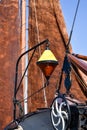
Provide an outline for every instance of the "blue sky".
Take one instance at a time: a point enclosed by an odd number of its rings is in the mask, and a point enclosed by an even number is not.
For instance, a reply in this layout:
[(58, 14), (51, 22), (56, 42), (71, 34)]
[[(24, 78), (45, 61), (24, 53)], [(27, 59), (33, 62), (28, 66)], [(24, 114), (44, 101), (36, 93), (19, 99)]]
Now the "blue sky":
[[(87, 0), (80, 0), (80, 2), (77, 15), (73, 31), (71, 39), (71, 43), (72, 47), (74, 53), (83, 55), (87, 55)], [(71, 29), (73, 21), (73, 20), (75, 13), (76, 8), (78, 0), (60, 0), (61, 5), (65, 21), (67, 29), (67, 31), (69, 36)]]

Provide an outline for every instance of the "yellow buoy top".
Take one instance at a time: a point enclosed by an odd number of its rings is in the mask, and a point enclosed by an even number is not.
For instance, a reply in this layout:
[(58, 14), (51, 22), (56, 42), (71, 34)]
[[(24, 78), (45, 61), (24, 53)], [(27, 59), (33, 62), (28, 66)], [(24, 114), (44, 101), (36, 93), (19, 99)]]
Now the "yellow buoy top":
[(52, 54), (51, 50), (48, 50), (48, 49), (44, 51), (38, 61), (38, 62), (43, 61), (54, 61), (55, 62), (56, 61), (57, 63), (57, 60), (53, 53)]

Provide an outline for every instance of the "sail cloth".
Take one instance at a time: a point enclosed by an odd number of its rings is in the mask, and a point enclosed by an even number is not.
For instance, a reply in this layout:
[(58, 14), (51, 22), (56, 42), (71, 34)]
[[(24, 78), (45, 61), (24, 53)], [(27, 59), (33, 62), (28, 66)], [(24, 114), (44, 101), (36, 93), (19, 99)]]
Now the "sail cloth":
[[(60, 75), (63, 64), (63, 62), (66, 52), (66, 45), (68, 42), (68, 35), (67, 33), (63, 15), (59, 0), (44, 0), (46, 1), (40, 0), (30, 0), (29, 7), (29, 47), (31, 47), (37, 43), (45, 39), (49, 39), (50, 43), (50, 47), (52, 51), (58, 60), (59, 62), (59, 64), (53, 73), (49, 81), (50, 82), (49, 86), (45, 89), (46, 91), (45, 95), (47, 100), (48, 106), (50, 106), (51, 102), (54, 97), (54, 96), (56, 89), (56, 84), (58, 80), (58, 83), (60, 79)], [(36, 67), (36, 62), (43, 51), (44, 47), (40, 46), (42, 47), (38, 48), (31, 62), (29, 69), (29, 95), (30, 95), (42, 87), (44, 83), (44, 79), (41, 72), (37, 66)], [(70, 90), (73, 95), (80, 100), (85, 101), (86, 99), (85, 95), (84, 94), (82, 91), (73, 71), (71, 71), (71, 73), (72, 85)], [(39, 107), (43, 107), (45, 106), (44, 95), (44, 91), (40, 91), (42, 92), (38, 93), (34, 96), (29, 99), (29, 109), (30, 111), (34, 110)], [(63, 78), (60, 91), (63, 93), (67, 91), (66, 90), (64, 84), (64, 79), (65, 75), (63, 73)], [(72, 48), (70, 47), (69, 46), (69, 51), (72, 52)], [(29, 56), (30, 58), (30, 55)]]
[[(58, 80), (58, 84), (59, 83), (61, 71), (66, 51), (66, 45), (68, 41), (68, 36), (65, 25), (63, 16), (62, 11), (59, 0), (30, 0), (29, 3), (29, 47), (33, 46), (37, 43), (44, 40), (45, 39), (49, 39), (50, 43), (50, 48), (58, 60), (59, 64), (53, 73), (49, 81), (49, 86), (44, 90), (30, 98), (29, 99), (29, 111), (37, 110), (35, 109), (37, 108), (41, 108), (47, 106), (49, 107), (54, 97), (57, 88), (56, 85)], [(9, 123), (12, 119), (13, 113), (13, 99), (14, 83), (15, 69), (15, 65), (19, 55), (22, 44), (20, 47), (20, 26), (20, 18), (21, 20), (20, 14), (19, 14), (21, 10), (19, 10), (19, 0), (1, 0), (0, 3), (0, 129), (4, 129), (2, 128)], [(29, 89), (28, 94), (30, 95), (32, 94), (43, 86), (44, 86), (45, 79), (40, 70), (36, 65), (36, 62), (43, 51), (45, 46), (41, 46), (41, 47), (37, 49), (29, 67), (29, 75), (28, 79), (29, 81), (29, 85), (28, 83)], [(76, 79), (75, 75), (72, 71), (71, 75), (72, 81), (72, 86), (70, 90), (73, 95), (79, 99), (80, 98), (83, 102), (86, 98), (81, 90), (80, 86)], [(66, 92), (64, 84), (64, 79), (65, 77), (63, 73), (63, 77), (61, 87), (61, 91), (62, 93)], [(22, 93), (22, 86), (21, 89), (21, 93), (19, 92), (18, 98)], [(29, 54), (29, 59), (32, 54), (30, 52)], [(18, 73), (21, 74), (21, 65), (20, 68), (20, 73)], [(71, 46), (69, 51), (71, 52)], [(21, 76), (20, 75), (17, 77), (19, 78)]]
[[(19, 11), (19, 0), (0, 0), (0, 130), (4, 129), (5, 126), (12, 120), (13, 116), (13, 101), (14, 87), (15, 69), (16, 62), (19, 55), (20, 49), (20, 30), (19, 26), (20, 22)], [(21, 93), (18, 95), (22, 94), (22, 90)], [(21, 66), (20, 69), (21, 71)]]

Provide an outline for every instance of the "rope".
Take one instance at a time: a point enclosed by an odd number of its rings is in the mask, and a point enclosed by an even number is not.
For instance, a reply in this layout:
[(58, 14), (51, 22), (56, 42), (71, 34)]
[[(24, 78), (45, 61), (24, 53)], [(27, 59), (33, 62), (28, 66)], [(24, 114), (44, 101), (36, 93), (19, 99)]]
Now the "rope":
[(75, 15), (73, 21), (71, 30), (68, 42), (66, 49), (67, 48), (68, 50), (69, 46), (71, 39), (72, 35), (75, 22), (78, 10), (79, 4), (80, 4), (80, 0), (78, 0), (78, 2), (76, 8)]
[[(36, 27), (37, 32), (37, 36), (38, 44), (40, 42), (39, 31), (38, 22), (37, 15), (36, 4), (36, 0), (34, 0), (34, 5), (35, 15)], [(43, 91), (45, 104), (46, 108), (47, 106), (47, 101), (46, 92), (44, 88)], [(42, 80), (42, 85), (44, 85), (44, 78), (43, 73), (41, 74)], [(41, 57), (41, 50), (39, 45), (39, 54)]]
[[(54, 6), (54, 2), (53, 5), (53, 9), (54, 15), (56, 19), (57, 25), (58, 27), (63, 41), (66, 51), (67, 53), (67, 49), (69, 52), (69, 46), (72, 34), (75, 22), (77, 14), (80, 1), (81, 0), (78, 0), (78, 2), (76, 8), (75, 14), (72, 26), (69, 38), (67, 46), (65, 40), (65, 39), (63, 35), (59, 24), (58, 19), (56, 15), (55, 9)], [(58, 88), (57, 91), (58, 93), (61, 87), (62, 78), (63, 74), (63, 70), (61, 70), (60, 78), (59, 83), (57, 81), (57, 88)], [(53, 3), (53, 0), (52, 1)], [(64, 64), (64, 63), (63, 62), (63, 64)], [(63, 66), (62, 67), (63, 69)], [(60, 87), (58, 87), (58, 86), (59, 86)]]
[[(64, 36), (62, 32), (62, 30), (60, 26), (59, 22), (55, 9), (54, 1), (52, 0), (53, 8), (52, 5), (50, 5), (53, 11), (54, 16), (56, 20), (56, 23), (60, 33), (62, 40), (64, 44), (65, 50), (66, 48), (66, 42)], [(57, 78), (60, 80), (57, 81), (56, 86), (57, 89), (56, 92), (59, 93), (61, 86), (63, 74), (63, 66), (64, 62), (63, 61), (61, 72), (60, 73), (60, 77)], [(49, 1), (50, 3), (50, 0)], [(58, 83), (58, 81), (59, 81), (59, 82)]]
[[(38, 21), (37, 16), (36, 4), (36, 0), (34, 0), (34, 4), (35, 16), (36, 26), (37, 34), (38, 44), (40, 42), (39, 33)], [(40, 50), (39, 49), (39, 51), (40, 51)], [(41, 55), (41, 52), (40, 53)]]
[(20, 102), (21, 103), (25, 101), (25, 100), (30, 98), (41, 91), (49, 85), (49, 82), (47, 80), (46, 83), (44, 83), (43, 87), (36, 91), (32, 94), (26, 98), (18, 102)]
[[(50, 5), (53, 11), (53, 14), (55, 18), (57, 26), (59, 30), (59, 32), (61, 36), (62, 40), (64, 44), (65, 49), (66, 47), (66, 43), (64, 35), (63, 35), (61, 27), (59, 23), (59, 20), (56, 13), (54, 2), (54, 0), (52, 0), (53, 8), (52, 5)], [(50, 3), (50, 0), (49, 1)]]

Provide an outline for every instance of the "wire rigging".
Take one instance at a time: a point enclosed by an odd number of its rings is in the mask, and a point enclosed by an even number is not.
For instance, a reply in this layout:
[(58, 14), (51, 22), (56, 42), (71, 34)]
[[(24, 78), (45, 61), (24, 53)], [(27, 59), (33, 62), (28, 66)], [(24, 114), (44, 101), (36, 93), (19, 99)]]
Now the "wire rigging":
[(21, 103), (25, 101), (25, 100), (30, 98), (41, 91), (49, 85), (49, 83), (50, 82), (46, 81), (43, 86), (44, 87), (42, 87), (38, 90), (36, 91), (26, 98), (18, 102), (20, 102)]
[[(69, 39), (67, 45), (65, 43), (64, 36), (62, 34), (63, 38), (62, 36), (63, 40), (65, 46), (66, 52), (69, 52), (69, 47), (72, 35), (74, 27), (77, 14), (80, 2), (80, 0), (78, 0), (76, 8), (74, 17), (71, 29)], [(56, 84), (57, 88), (57, 92), (59, 93), (61, 86), (61, 84), (63, 76), (63, 67), (62, 65), (62, 69), (60, 74), (59, 83), (57, 81), (57, 86)], [(63, 64), (64, 66), (64, 61)], [(59, 27), (59, 26), (58, 25), (58, 27)]]
[(80, 0), (78, 0), (76, 8), (74, 17), (71, 29), (69, 38), (66, 48), (69, 49), (69, 45), (71, 40), (72, 35), (75, 23), (78, 10), (80, 2)]

